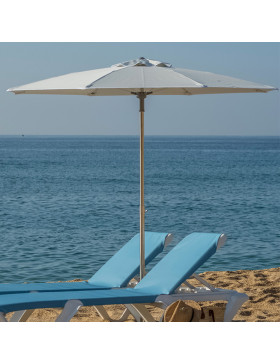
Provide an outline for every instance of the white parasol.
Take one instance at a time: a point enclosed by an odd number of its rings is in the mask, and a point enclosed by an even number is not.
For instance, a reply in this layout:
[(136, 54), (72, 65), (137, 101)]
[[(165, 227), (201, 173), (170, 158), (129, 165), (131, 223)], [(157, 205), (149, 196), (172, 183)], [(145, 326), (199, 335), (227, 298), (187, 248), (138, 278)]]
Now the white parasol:
[(197, 71), (181, 68), (174, 68), (168, 63), (156, 61), (140, 57), (139, 59), (121, 63), (105, 68), (75, 73), (68, 74), (8, 89), (16, 94), (42, 94), (75, 95), (102, 96), (135, 95), (139, 98), (140, 104), (140, 280), (145, 274), (145, 243), (144, 239), (145, 223), (144, 189), (144, 100), (147, 95), (193, 95), (227, 93), (256, 93), (261, 92), (265, 93), (269, 91), (276, 90), (276, 88), (243, 80), (208, 72)]

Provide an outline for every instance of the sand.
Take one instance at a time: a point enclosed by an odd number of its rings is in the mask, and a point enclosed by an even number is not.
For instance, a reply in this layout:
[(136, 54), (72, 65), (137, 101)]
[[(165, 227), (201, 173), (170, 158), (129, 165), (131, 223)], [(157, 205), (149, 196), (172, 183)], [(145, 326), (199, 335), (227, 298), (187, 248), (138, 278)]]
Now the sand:
[[(280, 322), (280, 268), (270, 268), (272, 269), (256, 270), (220, 271), (219, 272), (213, 271), (200, 274), (200, 276), (216, 287), (227, 289), (231, 289), (246, 293), (249, 297), (248, 301), (244, 303), (235, 316), (233, 321), (238, 322)], [(71, 322), (100, 322), (104, 321), (96, 312), (93, 307), (82, 307), (78, 312), (71, 320)], [(54, 321), (57, 316), (61, 311), (61, 309), (40, 309), (34, 311), (27, 321), (32, 322), (45, 322)], [(108, 312), (113, 319), (117, 319), (123, 311), (124, 306), (120, 305), (105, 306)], [(161, 316), (163, 311), (161, 309), (150, 306), (147, 306), (154, 318), (158, 320)], [(226, 305), (222, 302), (215, 303), (211, 302), (199, 303), (203, 307), (207, 307), (216, 305), (222, 308)], [(129, 316), (126, 322), (131, 322), (135, 321), (133, 317)], [(73, 281), (79, 281), (78, 278)], [(11, 313), (6, 316), (11, 316)]]

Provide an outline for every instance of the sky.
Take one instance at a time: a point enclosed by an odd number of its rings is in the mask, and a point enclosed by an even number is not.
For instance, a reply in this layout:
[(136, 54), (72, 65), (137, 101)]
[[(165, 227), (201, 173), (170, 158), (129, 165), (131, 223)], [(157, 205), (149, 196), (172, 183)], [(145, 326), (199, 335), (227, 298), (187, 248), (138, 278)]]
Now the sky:
[[(1, 42), (0, 47), (0, 135), (138, 135), (139, 131), (138, 99), (134, 96), (102, 97), (43, 95), (15, 95), (5, 91), (9, 88), (68, 73), (106, 67), (119, 62), (135, 59), (141, 56), (170, 63), (175, 67), (179, 67), (222, 74), (280, 88), (280, 43), (194, 42), (151, 42), (129, 42), (61, 43), (43, 42), (39, 43), (25, 42)], [(146, 99), (145, 110), (145, 135), (222, 135), (255, 136), (280, 135), (280, 95), (278, 90), (264, 94), (242, 94), (182, 96), (151, 96)]]

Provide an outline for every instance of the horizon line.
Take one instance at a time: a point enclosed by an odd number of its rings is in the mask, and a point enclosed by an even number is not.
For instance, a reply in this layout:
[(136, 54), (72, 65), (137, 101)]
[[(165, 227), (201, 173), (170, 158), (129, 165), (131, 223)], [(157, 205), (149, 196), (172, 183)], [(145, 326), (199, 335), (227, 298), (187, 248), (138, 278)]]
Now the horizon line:
[[(0, 137), (139, 137), (139, 134), (28, 134), (21, 133), (17, 134), (0, 134)], [(202, 135), (196, 134), (184, 134), (186, 135), (178, 134), (146, 134), (145, 137), (280, 137), (280, 133), (279, 135), (269, 135), (271, 134), (265, 135), (241, 135), (237, 134), (233, 135), (218, 135), (212, 134), (214, 135), (200, 134)]]

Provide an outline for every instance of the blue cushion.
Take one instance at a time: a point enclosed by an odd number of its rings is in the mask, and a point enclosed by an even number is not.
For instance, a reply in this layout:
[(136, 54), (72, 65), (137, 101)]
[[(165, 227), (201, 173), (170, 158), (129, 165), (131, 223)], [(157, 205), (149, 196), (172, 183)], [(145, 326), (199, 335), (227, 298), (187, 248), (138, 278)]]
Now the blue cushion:
[[(111, 287), (125, 287), (131, 279), (137, 274), (139, 274), (140, 260), (140, 234), (137, 234), (126, 244), (108, 261), (91, 277), (88, 282), (96, 286), (112, 288)], [(162, 252), (167, 234), (163, 233), (145, 232), (145, 261), (147, 265), (156, 255)]]
[[(100, 289), (126, 286), (129, 281), (139, 272), (139, 254), (140, 249), (139, 244), (139, 232), (129, 241), (92, 276), (89, 281), (77, 282), (40, 283), (16, 284), (0, 284), (0, 294), (28, 292), (33, 291), (38, 291), (42, 292), (79, 290), (96, 289)], [(145, 232), (145, 249), (146, 265), (157, 255), (163, 250), (167, 233)]]
[(218, 241), (220, 234), (193, 233), (186, 237), (165, 256), (142, 280), (135, 288), (111, 289), (56, 292), (23, 293), (19, 294), (4, 294), (0, 295), (0, 312), (8, 312), (29, 309), (63, 307), (68, 300), (76, 299), (81, 300), (84, 305), (101, 305), (139, 303), (153, 303), (159, 294), (170, 294), (186, 279), (190, 277), (196, 270), (201, 265), (217, 250)]
[(155, 294), (170, 294), (183, 282), (189, 277), (211, 256), (216, 252), (220, 234), (206, 233), (192, 233), (186, 237), (179, 243), (166, 255), (161, 260), (134, 289)]
[(141, 292), (136, 293), (134, 288), (124, 288), (122, 289), (114, 289), (78, 291), (52, 292), (27, 293), (13, 294), (6, 294), (0, 295), (0, 312), (6, 313), (9, 312), (22, 310), (42, 308), (52, 308), (63, 307), (68, 300), (76, 299), (81, 300), (85, 306), (96, 305), (124, 304), (127, 303), (145, 303), (154, 302), (157, 296), (150, 294), (144, 294)]

